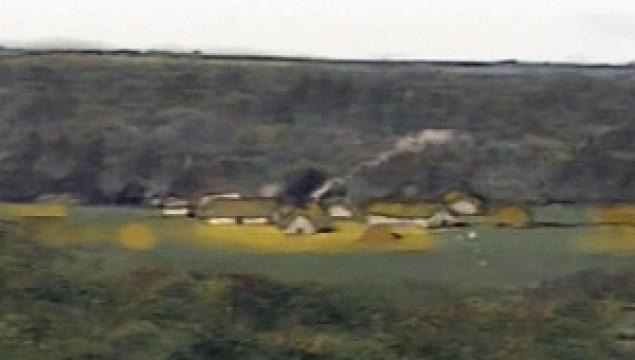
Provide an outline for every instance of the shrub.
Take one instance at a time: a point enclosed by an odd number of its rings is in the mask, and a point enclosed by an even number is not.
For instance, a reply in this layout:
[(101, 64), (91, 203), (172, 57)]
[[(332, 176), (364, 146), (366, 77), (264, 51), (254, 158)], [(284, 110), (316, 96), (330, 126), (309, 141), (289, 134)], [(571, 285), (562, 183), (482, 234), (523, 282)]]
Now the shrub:
[(518, 205), (506, 205), (493, 210), (489, 216), (490, 222), (497, 226), (510, 227), (529, 227), (532, 223), (531, 215), (528, 210)]
[(360, 237), (359, 241), (363, 243), (378, 243), (391, 242), (396, 240), (400, 238), (399, 234), (393, 232), (389, 226), (383, 225), (377, 225), (373, 226), (369, 226), (362, 236)]

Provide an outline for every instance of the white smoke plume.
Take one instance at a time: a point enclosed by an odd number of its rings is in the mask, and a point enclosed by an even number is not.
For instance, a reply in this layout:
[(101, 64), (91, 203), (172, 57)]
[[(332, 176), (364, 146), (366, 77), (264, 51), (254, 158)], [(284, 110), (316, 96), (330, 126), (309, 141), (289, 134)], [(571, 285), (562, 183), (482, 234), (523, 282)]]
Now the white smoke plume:
[(411, 133), (399, 138), (391, 149), (382, 152), (370, 159), (362, 162), (355, 166), (344, 177), (331, 178), (311, 194), (311, 198), (315, 200), (319, 200), (331, 189), (337, 185), (345, 184), (360, 172), (364, 170), (382, 165), (396, 156), (406, 153), (419, 153), (424, 151), (428, 146), (439, 145), (444, 145), (456, 142), (462, 139), (469, 138), (466, 134), (454, 129), (425, 129), (415, 133)]

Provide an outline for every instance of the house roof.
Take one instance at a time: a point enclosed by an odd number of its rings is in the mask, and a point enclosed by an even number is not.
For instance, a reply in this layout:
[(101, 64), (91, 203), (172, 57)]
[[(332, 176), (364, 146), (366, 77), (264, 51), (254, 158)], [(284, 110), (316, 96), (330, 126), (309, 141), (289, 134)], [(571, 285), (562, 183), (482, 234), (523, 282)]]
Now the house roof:
[(442, 196), (442, 201), (447, 204), (448, 204), (460, 201), (468, 201), (480, 206), (485, 202), (484, 199), (477, 195), (471, 194), (466, 193), (458, 191), (450, 191)]
[(314, 203), (310, 203), (304, 208), (295, 208), (280, 218), (280, 219), (277, 223), (278, 227), (284, 228), (288, 227), (297, 217), (302, 216), (306, 218), (313, 223), (316, 229), (321, 229), (329, 227), (333, 221), (328, 214), (321, 207)]
[(162, 207), (167, 208), (181, 208), (189, 206), (189, 202), (186, 200), (173, 197), (172, 197), (165, 199), (163, 202)]
[(350, 210), (354, 210), (357, 208), (353, 204), (345, 200), (335, 199), (326, 199), (328, 200), (321, 201), (320, 204), (322, 208), (327, 209), (333, 207), (340, 206), (346, 208)]
[(239, 199), (217, 199), (200, 206), (197, 210), (197, 216), (202, 217), (268, 217), (274, 212), (278, 205), (275, 199), (267, 198), (241, 198)]
[(405, 201), (382, 199), (378, 200), (372, 201), (366, 205), (365, 210), (367, 214), (395, 217), (413, 218), (420, 217), (430, 217), (442, 209), (441, 205), (435, 202), (422, 200), (411, 200)]

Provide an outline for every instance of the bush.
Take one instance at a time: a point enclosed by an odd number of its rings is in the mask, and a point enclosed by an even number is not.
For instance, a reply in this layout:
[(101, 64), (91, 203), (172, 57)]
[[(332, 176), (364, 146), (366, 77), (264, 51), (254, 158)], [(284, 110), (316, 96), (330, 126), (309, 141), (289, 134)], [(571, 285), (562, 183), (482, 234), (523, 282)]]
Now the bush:
[(527, 227), (532, 225), (532, 219), (528, 210), (521, 206), (517, 205), (509, 205), (495, 208), (488, 216), (488, 220), (493, 224), (497, 226), (508, 227)]

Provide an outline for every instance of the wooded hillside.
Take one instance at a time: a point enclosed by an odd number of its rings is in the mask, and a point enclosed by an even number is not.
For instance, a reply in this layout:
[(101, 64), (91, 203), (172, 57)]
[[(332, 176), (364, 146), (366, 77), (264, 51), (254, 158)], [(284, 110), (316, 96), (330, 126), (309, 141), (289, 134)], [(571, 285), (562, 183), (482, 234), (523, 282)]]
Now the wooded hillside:
[(133, 183), (183, 195), (216, 190), (234, 190), (256, 193), (264, 184), (279, 183), (305, 168), (319, 168), (334, 176), (342, 175), (357, 164), (391, 148), (401, 137), (426, 129), (444, 128), (459, 129), (467, 140), (403, 153), (358, 173), (349, 189), (358, 198), (404, 192), (411, 196), (433, 196), (448, 189), (471, 190), (489, 198), (521, 200), (565, 200), (574, 201), (635, 199), (635, 67), (589, 67), (507, 63), (487, 64), (319, 62), (263, 58), (216, 58), (197, 55), (133, 54), (30, 53), (9, 52), (0, 59), (0, 199), (27, 200), (44, 193), (77, 193), (95, 202), (113, 201), (125, 186)]

